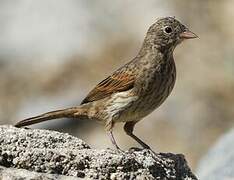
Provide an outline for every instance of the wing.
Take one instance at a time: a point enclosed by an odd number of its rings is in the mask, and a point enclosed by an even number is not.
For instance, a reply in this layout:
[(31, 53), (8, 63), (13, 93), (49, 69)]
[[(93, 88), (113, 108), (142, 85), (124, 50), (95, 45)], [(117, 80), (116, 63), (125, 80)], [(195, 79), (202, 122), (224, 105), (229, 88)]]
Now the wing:
[(82, 102), (81, 104), (84, 104), (90, 102), (99, 100), (109, 96), (115, 92), (127, 91), (128, 90), (132, 88), (133, 88), (135, 80), (135, 76), (132, 70), (128, 70), (125, 68), (117, 71), (113, 74), (105, 79), (96, 86), (87, 96)]

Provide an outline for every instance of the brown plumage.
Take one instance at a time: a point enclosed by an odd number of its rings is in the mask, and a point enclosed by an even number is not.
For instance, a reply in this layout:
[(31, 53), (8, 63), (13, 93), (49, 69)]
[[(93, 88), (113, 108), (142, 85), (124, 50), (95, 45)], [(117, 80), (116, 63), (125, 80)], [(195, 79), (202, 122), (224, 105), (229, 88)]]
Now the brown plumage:
[(110, 76), (105, 79), (96, 86), (87, 96), (82, 102), (81, 104), (84, 104), (90, 102), (99, 100), (109, 96), (110, 95), (116, 92), (119, 92), (128, 90), (134, 87), (135, 76), (133, 73), (129, 73), (118, 71), (117, 72)]
[(159, 20), (149, 28), (141, 49), (138, 54), (134, 59), (118, 69), (111, 75), (99, 83), (87, 96), (82, 102), (80, 106), (46, 113), (41, 115), (23, 120), (17, 123), (15, 127), (19, 127), (33, 124), (53, 119), (65, 117), (72, 118), (85, 118), (99, 121), (103, 123), (114, 146), (119, 149), (112, 133), (113, 128), (115, 123), (120, 122), (125, 122), (124, 129), (127, 134), (133, 138), (145, 148), (151, 148), (132, 133), (136, 123), (149, 114), (163, 103), (174, 87), (176, 76), (176, 72), (175, 63), (173, 57), (173, 52), (176, 46), (184, 40), (198, 37), (187, 28), (173, 17), (160, 18)]

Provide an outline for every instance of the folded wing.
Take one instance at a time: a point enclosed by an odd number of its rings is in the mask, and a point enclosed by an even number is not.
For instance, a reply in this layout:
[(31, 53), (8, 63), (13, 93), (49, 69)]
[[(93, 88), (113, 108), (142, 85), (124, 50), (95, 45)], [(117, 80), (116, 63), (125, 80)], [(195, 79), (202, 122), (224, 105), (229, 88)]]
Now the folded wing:
[(81, 104), (84, 104), (90, 102), (99, 100), (107, 97), (116, 92), (120, 92), (129, 90), (133, 88), (135, 80), (135, 75), (131, 72), (133, 71), (127, 71), (124, 67), (124, 69), (116, 71), (116, 72), (99, 83), (87, 96), (82, 102)]

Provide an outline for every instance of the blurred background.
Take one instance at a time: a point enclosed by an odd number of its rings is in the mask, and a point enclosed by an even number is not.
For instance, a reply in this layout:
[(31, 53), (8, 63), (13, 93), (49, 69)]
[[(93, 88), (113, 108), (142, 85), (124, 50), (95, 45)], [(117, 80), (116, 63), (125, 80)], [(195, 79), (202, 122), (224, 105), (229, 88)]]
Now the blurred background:
[[(15, 124), (18, 120), (49, 111), (63, 108), (78, 105), (90, 90), (100, 81), (121, 65), (130, 60), (137, 54), (148, 28), (158, 17), (167, 16), (174, 16), (186, 25), (199, 36), (199, 39), (187, 41), (177, 47), (174, 53), (177, 66), (177, 81), (173, 92), (162, 106), (136, 125), (135, 133), (157, 151), (184, 153), (191, 167), (195, 170), (201, 158), (221, 135), (234, 126), (234, 59), (234, 33), (232, 20), (234, 16), (234, 1), (230, 0), (195, 0), (151, 0), (145, 1), (123, 0), (59, 0), (42, 0), (38, 1), (24, 0), (0, 0), (0, 124)], [(32, 128), (43, 128), (56, 130), (69, 133), (82, 139), (95, 148), (113, 148), (102, 126), (95, 122), (74, 120), (56, 120), (32, 126)], [(123, 124), (119, 124), (114, 132), (117, 141), (121, 147), (127, 149), (133, 146), (139, 146), (132, 139), (126, 136), (122, 129)]]

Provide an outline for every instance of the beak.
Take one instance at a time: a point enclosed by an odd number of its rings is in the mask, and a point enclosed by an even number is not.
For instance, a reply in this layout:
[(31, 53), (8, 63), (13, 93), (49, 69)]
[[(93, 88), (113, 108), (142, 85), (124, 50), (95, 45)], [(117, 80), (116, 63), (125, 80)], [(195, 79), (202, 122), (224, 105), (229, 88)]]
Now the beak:
[(198, 38), (198, 36), (194, 33), (188, 30), (185, 31), (180, 34), (180, 38), (185, 39), (191, 39)]

